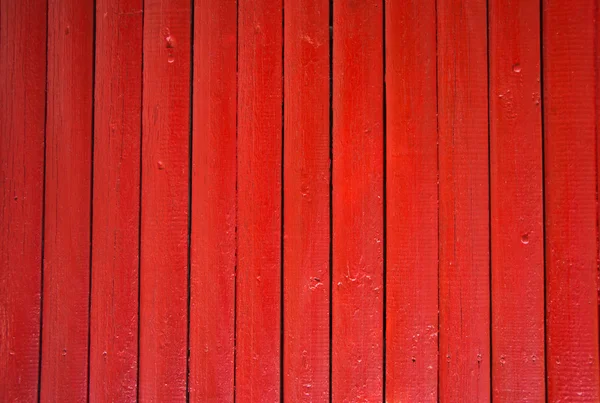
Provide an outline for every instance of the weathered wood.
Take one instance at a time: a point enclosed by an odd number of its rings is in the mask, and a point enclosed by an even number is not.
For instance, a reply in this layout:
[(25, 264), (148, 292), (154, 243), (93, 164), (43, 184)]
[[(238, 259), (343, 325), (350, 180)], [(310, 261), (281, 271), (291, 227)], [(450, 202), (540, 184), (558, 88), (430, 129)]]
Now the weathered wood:
[(21, 401), (34, 401), (38, 398), (41, 294), (44, 168), (45, 91), (46, 87), (46, 0), (30, 0), (26, 1), (0, 1), (0, 195), (2, 202), (0, 213), (0, 401), (6, 402)]
[(596, 135), (596, 51), (594, 46), (596, 35), (595, 15), (597, 2), (590, 0), (576, 2), (543, 0), (543, 63), (546, 250), (546, 302), (547, 350), (546, 354), (548, 401), (596, 401), (600, 399), (597, 286), (598, 246), (597, 242)]
[(92, 249), (92, 274), (89, 366), (90, 378), (89, 401), (135, 401), (137, 394), (138, 353), (138, 301), (140, 170), (142, 83), (142, 23), (143, 13), (141, 0), (96, 0), (96, 33), (94, 141)]
[(192, 164), (191, 251), (190, 350), (190, 364), (189, 383), (191, 401), (232, 402), (234, 394), (234, 343), (236, 239), (236, 110), (237, 88), (236, 68), (237, 38), (236, 0), (196, 0), (194, 15), (193, 146)]
[(188, 280), (188, 236), (190, 111), (191, 5), (189, 0), (144, 0), (142, 143), (140, 292), (139, 385), (139, 399), (145, 401), (185, 401), (187, 378)]
[(488, 103), (486, 2), (482, 0), (439, 0), (437, 4), (438, 50), (439, 206), (440, 277), (439, 282), (440, 325), (439, 346), (439, 399), (443, 402), (484, 402), (490, 400), (490, 322), (489, 247)]
[(383, 325), (384, 317), (383, 294), (383, 157), (384, 153), (383, 134), (383, 2), (379, 0), (360, 1), (341, 0), (334, 2), (333, 19), (333, 183), (332, 206), (333, 211), (332, 362), (332, 401), (374, 401), (383, 399)]
[(330, 133), (330, 85), (329, 2), (325, 0), (285, 0), (284, 97), (285, 128), (284, 145), (284, 304), (284, 338), (283, 342), (284, 362), (284, 401), (295, 402), (327, 401), (329, 397), (330, 311)]
[(281, 340), (281, 261), (282, 123), (282, 45), (282, 0), (241, 0), (238, 6), (238, 158), (237, 162), (238, 204), (238, 233), (236, 303), (236, 400), (240, 402), (277, 401), (281, 398), (280, 362)]
[(93, 74), (94, 1), (49, 0), (48, 7), (47, 105), (46, 140), (44, 257), (43, 284), (43, 311), (41, 385), (41, 401), (87, 400), (88, 388), (88, 362), (91, 214)]

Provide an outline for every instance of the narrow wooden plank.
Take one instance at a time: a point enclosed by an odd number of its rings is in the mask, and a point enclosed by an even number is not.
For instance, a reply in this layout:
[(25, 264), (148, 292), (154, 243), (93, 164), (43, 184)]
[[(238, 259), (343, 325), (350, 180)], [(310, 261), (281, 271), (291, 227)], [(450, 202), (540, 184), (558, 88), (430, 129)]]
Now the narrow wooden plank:
[(330, 88), (329, 0), (285, 0), (284, 68), (285, 74), (284, 93), (285, 113), (284, 170), (284, 337), (283, 345), (284, 359), (284, 401), (295, 402), (329, 401), (329, 364), (330, 344), (329, 340), (330, 244), (330, 124)]
[(189, 0), (144, 0), (142, 144), (140, 292), (140, 314), (139, 399), (145, 401), (181, 401), (186, 399), (188, 303), (188, 232), (190, 119), (191, 5)]
[(91, 315), (90, 320), (90, 401), (135, 401), (137, 394), (138, 346), (138, 299), (140, 160), (142, 89), (142, 0), (96, 0), (96, 35), (93, 194)]
[(275, 401), (280, 400), (281, 288), (281, 187), (282, 151), (282, 0), (241, 0), (238, 6), (238, 173), (238, 252), (236, 309), (236, 400), (240, 402)]
[(595, 96), (596, 92), (595, 17), (597, 2), (590, 0), (576, 2), (543, 0), (544, 128), (546, 236), (546, 300), (548, 401), (600, 401), (597, 286), (597, 242), (596, 135)]
[(36, 401), (38, 394), (41, 274), (42, 270), (42, 234), (45, 103), (46, 73), (46, 0), (0, 1), (0, 106), (0, 191), (2, 199), (0, 214), (0, 377), (0, 401)]
[(386, 40), (387, 194), (387, 233), (386, 382), (386, 401), (437, 401), (438, 357), (438, 211), (436, 53), (436, 16), (435, 1), (409, 2), (405, 4), (386, 0)]
[(333, 253), (332, 392), (333, 401), (374, 401), (383, 399), (383, 185), (383, 3), (379, 0), (361, 1), (342, 0), (334, 2), (333, 21)]
[(236, 106), (237, 90), (236, 67), (237, 45), (237, 8), (235, 0), (195, 0), (194, 47), (192, 198), (190, 344), (190, 401), (232, 402), (234, 393), (234, 350), (236, 231)]
[(486, 3), (482, 0), (439, 0), (437, 5), (438, 31), (438, 83), (439, 165), (440, 173), (439, 194), (440, 320), (439, 354), (440, 360), (439, 399), (444, 402), (465, 401), (490, 401), (490, 314), (489, 267), (488, 129)]
[(540, 61), (541, 56), (540, 37), (540, 4), (538, 0), (521, 1), (514, 4), (499, 0), (492, 0), (489, 8), (490, 80), (490, 159), (492, 295), (492, 383), (494, 400), (504, 402), (527, 401), (541, 401), (545, 400), (544, 325), (544, 283), (543, 180), (542, 157)]
[(93, 60), (93, 34), (94, 2), (90, 0), (74, 2), (65, 0), (51, 0), (48, 4), (47, 120), (46, 127), (46, 179), (44, 245), (44, 264), (41, 397), (42, 401), (87, 400), (89, 314), (91, 194)]

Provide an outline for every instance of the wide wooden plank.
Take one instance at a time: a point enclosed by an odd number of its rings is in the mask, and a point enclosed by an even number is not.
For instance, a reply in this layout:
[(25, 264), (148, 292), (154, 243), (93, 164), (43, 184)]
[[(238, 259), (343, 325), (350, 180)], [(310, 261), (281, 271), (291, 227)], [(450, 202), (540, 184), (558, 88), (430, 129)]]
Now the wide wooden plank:
[(489, 274), (489, 178), (488, 174), (487, 47), (486, 2), (482, 0), (439, 0), (437, 4), (438, 38), (439, 184), (439, 239), (440, 277), (439, 394), (440, 401), (447, 402), (461, 401), (484, 402), (490, 400), (490, 309)]
[(387, 234), (386, 379), (386, 401), (437, 401), (438, 357), (438, 217), (436, 54), (436, 16), (435, 1), (409, 2), (405, 4), (386, 0), (386, 50), (387, 184)]
[(182, 401), (186, 399), (187, 369), (188, 290), (188, 238), (190, 111), (191, 5), (189, 0), (145, 0), (144, 9), (142, 140), (140, 295), (139, 377), (139, 399), (146, 401)]
[(48, 4), (48, 37), (47, 96), (44, 255), (41, 401), (85, 400), (87, 396), (88, 370), (89, 305), (90, 275), (92, 134), (93, 50), (94, 2), (90, 0), (76, 2), (65, 0), (50, 0)]
[(42, 261), (42, 232), (44, 165), (45, 94), (46, 84), (46, 0), (30, 0), (26, 1), (0, 1), (0, 195), (2, 202), (0, 215), (0, 402), (33, 401), (37, 399), (39, 382), (40, 304)]
[(236, 0), (196, 0), (194, 15), (193, 148), (192, 169), (190, 344), (190, 367), (189, 380), (191, 401), (232, 402), (234, 393), (234, 350), (236, 231), (236, 113), (237, 83), (236, 79), (237, 27)]
[(89, 397), (91, 401), (135, 401), (137, 394), (138, 347), (138, 297), (140, 170), (142, 84), (142, 0), (96, 0), (96, 36), (93, 193), (92, 242), (92, 278), (90, 324), (90, 380)]
[(333, 210), (332, 365), (332, 401), (374, 401), (383, 399), (383, 217), (383, 27), (383, 3), (379, 0), (360, 1), (342, 0), (334, 2), (333, 21), (333, 183), (332, 206)]
[(329, 400), (329, 364), (330, 344), (329, 340), (330, 264), (330, 87), (329, 1), (325, 0), (286, 0), (284, 6), (285, 11), (284, 66), (285, 75), (284, 92), (284, 125), (285, 129), (284, 150), (284, 323), (284, 401), (294, 402), (325, 401)]
[(241, 0), (238, 6), (238, 173), (238, 240), (236, 302), (236, 400), (240, 402), (275, 401), (280, 399), (281, 383), (280, 379), (281, 311), (281, 264), (282, 106), (282, 52), (283, 48), (282, 23), (282, 0)]
[(596, 56), (595, 51), (596, 25), (594, 20), (597, 4), (592, 0), (575, 2), (543, 0), (543, 40), (544, 132), (546, 237), (546, 272), (547, 380), (549, 401), (599, 401), (600, 396), (598, 332), (597, 273), (598, 246), (597, 242), (596, 135)]
[(541, 57), (540, 34), (540, 4), (538, 0), (521, 1), (514, 4), (499, 0), (491, 0), (489, 13), (490, 110), (490, 159), (492, 298), (492, 384), (494, 400), (507, 402), (524, 401), (543, 401), (545, 397), (544, 328), (544, 280), (543, 183), (542, 155), (540, 61)]

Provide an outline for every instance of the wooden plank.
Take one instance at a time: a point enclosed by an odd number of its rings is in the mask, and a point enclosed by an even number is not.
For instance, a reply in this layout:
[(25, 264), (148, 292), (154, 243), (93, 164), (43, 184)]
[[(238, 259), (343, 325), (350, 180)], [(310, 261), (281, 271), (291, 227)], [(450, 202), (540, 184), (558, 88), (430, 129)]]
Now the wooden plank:
[(283, 346), (284, 358), (284, 401), (294, 402), (325, 401), (329, 400), (329, 362), (330, 344), (329, 340), (330, 264), (330, 116), (330, 85), (329, 2), (325, 0), (286, 0), (285, 4), (284, 95), (285, 132), (284, 151), (284, 334)]
[(600, 401), (597, 286), (597, 249), (596, 128), (595, 101), (596, 87), (595, 22), (596, 2), (592, 0), (576, 2), (543, 0), (544, 125), (546, 236), (546, 300), (548, 401)]
[(334, 2), (333, 23), (333, 219), (332, 394), (333, 401), (374, 401), (383, 399), (383, 185), (383, 4), (381, 0), (371, 0), (360, 2), (344, 0)]
[(439, 346), (440, 362), (439, 397), (441, 401), (490, 401), (490, 321), (489, 264), (488, 147), (486, 2), (482, 0), (440, 0), (437, 5), (438, 31), (438, 69), (439, 157), (440, 181), (439, 185), (440, 267), (440, 331)]
[(42, 255), (42, 227), (44, 168), (44, 139), (46, 72), (46, 0), (31, 0), (18, 2), (0, 1), (0, 106), (0, 190), (2, 201), (0, 216), (0, 360), (0, 401), (34, 401), (38, 398), (39, 363)]
[(235, 0), (195, 0), (194, 25), (193, 148), (192, 183), (190, 347), (190, 369), (189, 380), (191, 401), (209, 401), (232, 402), (234, 393), (234, 346), (236, 235), (236, 104), (237, 92), (236, 69), (237, 43), (237, 8)]
[(435, 1), (409, 2), (405, 4), (386, 0), (386, 43), (387, 191), (387, 234), (386, 381), (386, 401), (437, 401), (438, 357), (438, 211), (436, 53), (436, 16)]
[(92, 134), (93, 50), (94, 2), (90, 0), (75, 2), (63, 0), (51, 0), (48, 4), (48, 43), (45, 196), (44, 263), (41, 393), (41, 401), (86, 400), (88, 389), (88, 349), (89, 323), (91, 191)]
[(143, 81), (142, 136), (141, 249), (140, 281), (139, 400), (158, 401), (180, 401), (186, 399), (188, 304), (188, 235), (190, 114), (191, 4), (186, 0), (145, 0), (144, 6)]
[(499, 0), (492, 0), (489, 12), (490, 32), (490, 147), (492, 302), (492, 375), (493, 399), (499, 401), (541, 401), (545, 400), (544, 325), (544, 282), (543, 181), (542, 156), (540, 61), (541, 56), (540, 37), (540, 3), (536, 0), (521, 1), (514, 4)]
[(236, 328), (236, 400), (240, 402), (267, 401), (280, 400), (281, 287), (281, 215), (282, 123), (282, 0), (242, 0), (238, 6), (238, 136), (238, 260)]
[(135, 401), (137, 394), (138, 351), (138, 301), (140, 165), (142, 86), (142, 0), (96, 0), (96, 36), (95, 87), (92, 248), (92, 278), (90, 324), (90, 382), (89, 397), (91, 401)]

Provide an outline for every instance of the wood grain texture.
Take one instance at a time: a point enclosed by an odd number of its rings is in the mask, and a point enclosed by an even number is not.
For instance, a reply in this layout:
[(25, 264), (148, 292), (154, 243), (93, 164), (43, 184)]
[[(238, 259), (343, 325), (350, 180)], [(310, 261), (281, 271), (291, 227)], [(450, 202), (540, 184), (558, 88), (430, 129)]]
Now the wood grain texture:
[(383, 394), (383, 215), (383, 2), (378, 0), (361, 1), (342, 0), (334, 2), (333, 35), (333, 221), (332, 394), (333, 402), (382, 400)]
[(489, 270), (489, 208), (487, 78), (486, 2), (482, 0), (441, 0), (437, 2), (438, 52), (439, 168), (440, 283), (439, 297), (440, 310), (439, 363), (440, 367), (439, 396), (441, 402), (484, 402), (490, 400), (490, 313)]
[(387, 196), (387, 233), (386, 380), (386, 401), (437, 401), (438, 357), (438, 204), (436, 69), (436, 16), (435, 1), (424, 1), (401, 3), (390, 0), (386, 2), (386, 38)]
[(41, 401), (87, 400), (89, 316), (91, 198), (93, 78), (93, 34), (94, 2), (90, 0), (81, 1), (49, 0), (48, 5), (47, 107), (46, 137), (44, 261)]
[(281, 255), (282, 129), (282, 60), (283, 42), (282, 0), (241, 0), (238, 6), (238, 146), (238, 246), (236, 312), (236, 402), (276, 401), (280, 399), (281, 382), (280, 378), (281, 320)]
[(46, 0), (0, 1), (0, 195), (2, 202), (0, 213), (0, 380), (0, 402), (35, 401), (38, 395), (38, 371), (39, 361), (42, 255), (42, 227), (44, 168), (45, 91), (46, 85)]
[(285, 117), (284, 166), (284, 320), (284, 400), (290, 402), (329, 401), (329, 365), (330, 343), (329, 339), (330, 265), (330, 116), (329, 2), (325, 0), (286, 0), (284, 6), (285, 11), (284, 88)]
[(89, 365), (90, 378), (89, 401), (135, 401), (137, 394), (138, 347), (138, 302), (140, 166), (142, 86), (142, 25), (143, 13), (141, 0), (96, 0), (96, 33), (94, 143), (92, 243), (92, 274)]
[(545, 400), (544, 335), (544, 278), (543, 183), (542, 155), (540, 61), (541, 57), (540, 36), (540, 3), (536, 0), (521, 1), (514, 3), (492, 0), (489, 8), (490, 104), (490, 160), (492, 297), (492, 384), (494, 401), (508, 402), (523, 401), (541, 401)]
[(546, 300), (548, 401), (596, 401), (600, 399), (597, 286), (597, 233), (596, 144), (595, 67), (596, 58), (594, 46), (596, 25), (594, 20), (597, 4), (591, 0), (572, 2), (543, 0), (544, 128), (546, 236)]
[(188, 230), (190, 113), (191, 5), (189, 0), (144, 0), (143, 73), (141, 218), (140, 315), (139, 398), (144, 401), (184, 401), (186, 396), (188, 304)]
[(236, 239), (236, 105), (237, 91), (236, 68), (237, 44), (237, 9), (235, 0), (195, 0), (194, 46), (192, 196), (190, 343), (190, 369), (189, 380), (191, 401), (218, 402), (232, 402), (234, 393), (234, 343)]

